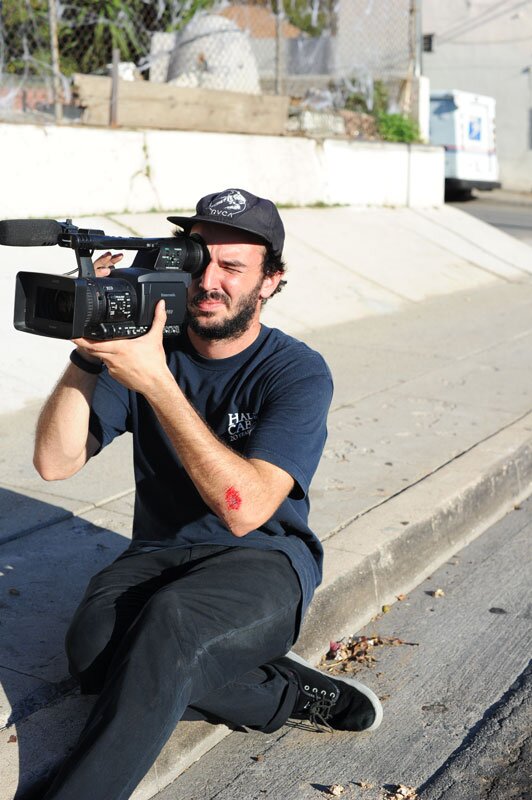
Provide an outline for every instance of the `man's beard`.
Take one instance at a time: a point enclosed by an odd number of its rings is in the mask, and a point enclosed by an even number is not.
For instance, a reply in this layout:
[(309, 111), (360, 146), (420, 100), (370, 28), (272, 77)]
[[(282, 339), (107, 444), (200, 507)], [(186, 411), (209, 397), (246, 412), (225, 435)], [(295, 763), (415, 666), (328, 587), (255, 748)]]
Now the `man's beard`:
[(229, 300), (224, 293), (215, 291), (200, 291), (189, 301), (186, 321), (190, 329), (197, 335), (206, 340), (219, 340), (235, 338), (247, 331), (254, 316), (263, 281), (262, 276), (260, 280), (250, 293), (240, 298), (233, 315), (219, 322), (211, 324), (204, 324), (201, 317), (207, 317), (213, 316), (215, 312), (202, 312), (200, 317), (194, 316), (191, 310), (200, 302), (208, 299), (222, 301), (229, 308)]

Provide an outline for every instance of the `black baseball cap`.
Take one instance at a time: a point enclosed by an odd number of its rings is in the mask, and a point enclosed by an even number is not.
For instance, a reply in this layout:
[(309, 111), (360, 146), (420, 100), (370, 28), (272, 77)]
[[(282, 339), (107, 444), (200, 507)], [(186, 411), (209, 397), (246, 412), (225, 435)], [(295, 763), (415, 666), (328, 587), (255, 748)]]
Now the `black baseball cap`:
[(169, 221), (180, 226), (187, 234), (196, 222), (204, 222), (221, 224), (239, 229), (254, 234), (270, 246), (274, 254), (280, 256), (283, 248), (285, 233), (283, 224), (275, 204), (271, 201), (257, 196), (243, 189), (226, 189), (226, 190), (204, 196), (197, 203), (195, 216), (190, 217), (167, 217)]

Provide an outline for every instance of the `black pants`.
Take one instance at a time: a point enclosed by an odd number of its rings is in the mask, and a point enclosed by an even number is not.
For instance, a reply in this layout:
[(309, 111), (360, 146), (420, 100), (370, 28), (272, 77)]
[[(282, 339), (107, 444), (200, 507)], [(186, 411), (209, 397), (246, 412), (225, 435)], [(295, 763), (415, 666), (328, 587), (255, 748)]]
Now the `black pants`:
[(297, 631), (301, 593), (297, 577), (287, 557), (277, 551), (262, 551), (241, 547), (197, 546), (148, 552), (128, 551), (92, 579), (68, 631), (66, 645), (71, 671), (79, 680), (83, 692), (100, 693), (82, 734), (46, 796), (46, 800), (126, 800), (153, 763), (185, 711), (205, 717), (269, 732), (281, 728), (293, 709), (297, 690), (292, 677), (272, 662), (291, 648)]

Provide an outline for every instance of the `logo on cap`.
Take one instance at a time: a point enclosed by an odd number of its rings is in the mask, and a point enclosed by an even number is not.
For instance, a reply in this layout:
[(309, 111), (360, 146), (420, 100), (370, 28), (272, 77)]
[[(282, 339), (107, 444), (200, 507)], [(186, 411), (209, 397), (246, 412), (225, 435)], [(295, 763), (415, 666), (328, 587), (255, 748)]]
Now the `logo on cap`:
[(232, 217), (246, 210), (247, 203), (246, 199), (240, 191), (236, 190), (230, 190), (230, 191), (212, 200), (209, 205), (208, 210), (211, 215), (216, 216)]

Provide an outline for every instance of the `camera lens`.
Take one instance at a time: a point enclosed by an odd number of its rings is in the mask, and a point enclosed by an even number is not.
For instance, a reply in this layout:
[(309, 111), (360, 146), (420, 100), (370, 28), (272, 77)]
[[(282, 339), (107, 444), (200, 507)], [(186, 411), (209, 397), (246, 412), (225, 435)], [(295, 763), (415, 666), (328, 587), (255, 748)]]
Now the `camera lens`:
[(74, 305), (74, 295), (73, 291), (59, 290), (53, 288), (41, 286), (37, 288), (36, 299), (35, 316), (43, 319), (47, 319), (60, 322), (70, 323), (73, 321)]
[(74, 294), (62, 290), (56, 291), (55, 306), (57, 314), (56, 319), (60, 321), (69, 322), (73, 321), (74, 305)]

